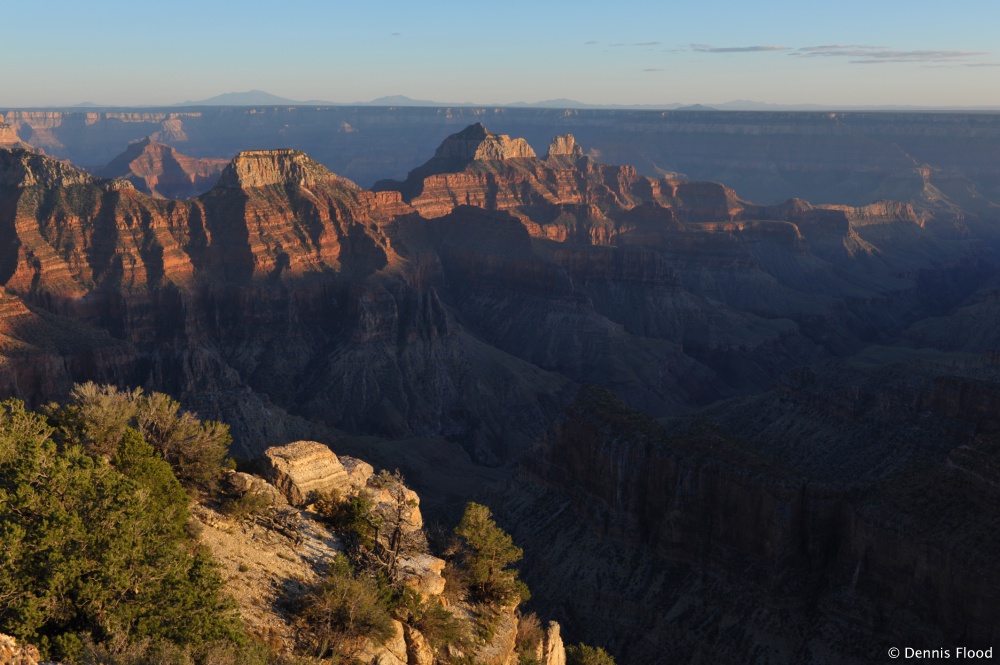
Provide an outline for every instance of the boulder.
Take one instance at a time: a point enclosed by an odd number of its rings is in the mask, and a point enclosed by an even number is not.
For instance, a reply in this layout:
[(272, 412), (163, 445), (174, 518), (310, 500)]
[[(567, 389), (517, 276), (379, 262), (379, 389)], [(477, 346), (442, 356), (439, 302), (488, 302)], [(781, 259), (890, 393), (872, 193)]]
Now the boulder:
[(335, 454), (324, 444), (313, 441), (299, 441), (282, 446), (269, 447), (264, 453), (265, 465), (265, 475), (271, 483), (281, 491), (289, 503), (295, 506), (303, 506), (312, 502), (318, 494), (334, 492), (342, 496), (348, 493), (351, 487), (347, 472)]
[(230, 489), (237, 494), (245, 494), (250, 493), (263, 494), (271, 498), (272, 505), (279, 506), (288, 504), (285, 495), (279, 490), (265, 480), (247, 473), (239, 472), (234, 472), (229, 474), (226, 478)]
[(368, 642), (365, 646), (357, 656), (357, 660), (374, 665), (407, 665), (407, 645), (404, 634), (403, 624), (398, 621), (392, 620), (393, 634), (383, 645), (378, 645)]
[(31, 645), (18, 645), (17, 640), (11, 636), (0, 634), (0, 665), (36, 665), (40, 656), (38, 649)]
[(400, 578), (404, 585), (423, 595), (440, 595), (445, 589), (445, 580), (443, 576), (443, 571), (446, 565), (444, 560), (427, 554), (422, 554), (409, 558), (399, 558), (399, 566)]
[(356, 458), (345, 456), (340, 456), (339, 460), (344, 467), (347, 473), (349, 482), (353, 489), (359, 490), (365, 487), (368, 481), (374, 474), (374, 469), (372, 465)]
[(408, 665), (434, 665), (434, 656), (433, 651), (424, 636), (415, 628), (404, 624), (404, 632), (407, 648), (407, 661)]

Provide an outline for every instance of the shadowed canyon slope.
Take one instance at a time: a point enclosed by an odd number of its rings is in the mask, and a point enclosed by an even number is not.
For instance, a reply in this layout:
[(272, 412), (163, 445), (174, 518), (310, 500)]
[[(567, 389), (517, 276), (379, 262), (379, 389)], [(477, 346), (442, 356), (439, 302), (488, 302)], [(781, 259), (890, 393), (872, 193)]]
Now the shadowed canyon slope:
[[(456, 476), (476, 477), (476, 464), (507, 467), (493, 501), (527, 551), (527, 577), (543, 590), (573, 641), (595, 636), (635, 663), (654, 663), (668, 641), (676, 659), (742, 662), (753, 652), (764, 662), (862, 662), (883, 640), (939, 630), (941, 639), (993, 644), (998, 615), (996, 565), (983, 563), (995, 542), (955, 549), (990, 520), (978, 515), (996, 499), (995, 465), (991, 408), (999, 379), (986, 330), (948, 348), (938, 342), (990, 300), (997, 267), (997, 217), (987, 201), (971, 207), (921, 186), (897, 200), (819, 205), (799, 199), (759, 206), (724, 185), (649, 174), (597, 160), (588, 144), (561, 131), (542, 158), (526, 142), (474, 124), (446, 137), (428, 161), (367, 191), (295, 149), (240, 151), (207, 192), (185, 201), (156, 198), (168, 174), (195, 175), (174, 149), (148, 141), (132, 146), (109, 174), (143, 181), (98, 178), (26, 149), (0, 150), (0, 281), (5, 286), (0, 318), (2, 391), (42, 402), (87, 379), (168, 391), (201, 414), (233, 423), (235, 453), (252, 458), (283, 438), (339, 438), (353, 452), (370, 447), (386, 466), (410, 468), (429, 505), (453, 503), (459, 483), (429, 487), (442, 472), (426, 466), (446, 449)], [(123, 137), (132, 126), (160, 122), (171, 146), (206, 121), (193, 113), (110, 120), (99, 113), (92, 124)], [(70, 115), (31, 116), (7, 114), (8, 124), (36, 122), (31, 143), (47, 150), (69, 136)], [(750, 620), (733, 640), (700, 627), (726, 616)], [(616, 585), (633, 573), (649, 582), (627, 599)], [(588, 566), (604, 557), (608, 573), (591, 576)], [(282, 110), (257, 113), (265, 127)], [(381, 109), (391, 138), (393, 111)], [(242, 110), (218, 116), (246, 121)]]

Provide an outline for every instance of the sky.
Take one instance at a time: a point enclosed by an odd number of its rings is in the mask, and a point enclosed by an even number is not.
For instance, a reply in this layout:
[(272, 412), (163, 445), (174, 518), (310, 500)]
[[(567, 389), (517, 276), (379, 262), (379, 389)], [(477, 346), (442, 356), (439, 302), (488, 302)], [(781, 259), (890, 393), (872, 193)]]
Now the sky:
[(257, 89), (293, 99), (357, 102), (394, 94), (449, 103), (500, 104), (566, 98), (594, 104), (710, 104), (742, 99), (768, 103), (854, 106), (1000, 107), (1000, 3), (995, 0), (840, 0), (836, 2), (807, 0), (563, 1), (541, 0), (339, 1), (176, 0), (165, 2), (48, 0), (44, 2), (1, 2), (0, 13), (6, 28), (0, 46), (0, 107), (60, 106), (89, 102), (105, 105), (164, 105), (207, 98), (221, 93)]

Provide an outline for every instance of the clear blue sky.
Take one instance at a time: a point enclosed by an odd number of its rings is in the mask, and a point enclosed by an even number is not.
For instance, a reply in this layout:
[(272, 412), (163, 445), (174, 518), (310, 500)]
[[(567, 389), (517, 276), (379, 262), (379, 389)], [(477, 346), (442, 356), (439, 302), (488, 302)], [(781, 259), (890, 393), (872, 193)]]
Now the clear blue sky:
[(738, 99), (768, 102), (837, 105), (902, 104), (933, 106), (1000, 106), (1000, 0), (842, 0), (835, 2), (768, 0), (674, 0), (609, 2), (536, 0), (403, 2), (393, 0), (245, 2), (176, 0), (167, 2), (50, 0), (2, 3), (0, 11), (5, 28), (0, 47), (0, 106), (61, 105), (86, 101), (120, 105), (163, 104), (207, 98), (223, 92), (259, 89), (290, 98), (350, 102), (397, 94), (446, 102), (508, 103), (565, 97), (592, 103), (718, 103)]

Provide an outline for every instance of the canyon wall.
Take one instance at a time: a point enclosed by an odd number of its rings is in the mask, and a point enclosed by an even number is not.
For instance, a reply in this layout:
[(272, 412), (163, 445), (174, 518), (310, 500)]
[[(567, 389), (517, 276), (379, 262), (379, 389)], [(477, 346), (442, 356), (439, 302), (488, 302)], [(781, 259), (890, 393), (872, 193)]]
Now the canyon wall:
[(541, 155), (553, 136), (572, 132), (586, 153), (607, 163), (635, 165), (643, 175), (682, 174), (689, 179), (724, 182), (749, 200), (772, 204), (794, 197), (825, 203), (866, 204), (879, 199), (909, 200), (939, 189), (973, 207), (1000, 200), (1000, 181), (995, 156), (1000, 140), (1000, 114), (847, 112), (622, 111), (562, 109), (367, 107), (273, 107), (86, 111), (62, 110), (5, 110), (6, 122), (18, 131), (22, 140), (51, 154), (90, 168), (105, 165), (129, 143), (149, 136), (195, 157), (230, 158), (243, 149), (294, 148), (303, 150), (335, 172), (367, 186), (382, 178), (400, 178), (424, 161), (449, 134), (478, 121), (498, 132), (524, 138)]

